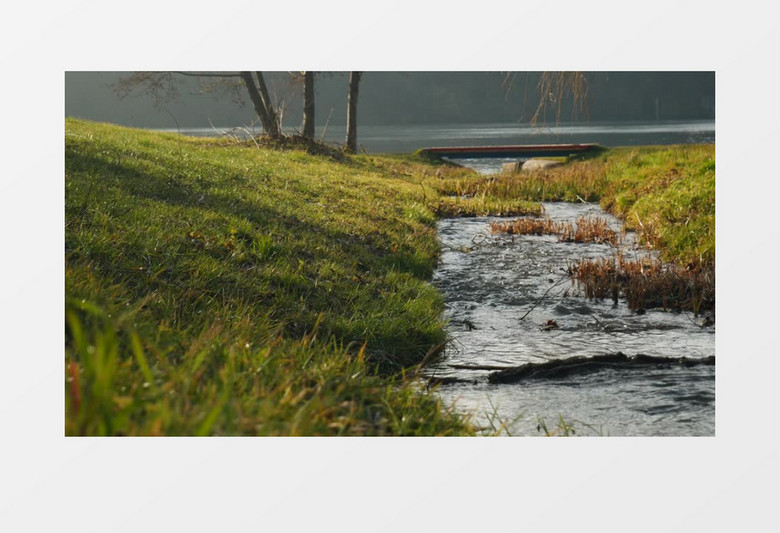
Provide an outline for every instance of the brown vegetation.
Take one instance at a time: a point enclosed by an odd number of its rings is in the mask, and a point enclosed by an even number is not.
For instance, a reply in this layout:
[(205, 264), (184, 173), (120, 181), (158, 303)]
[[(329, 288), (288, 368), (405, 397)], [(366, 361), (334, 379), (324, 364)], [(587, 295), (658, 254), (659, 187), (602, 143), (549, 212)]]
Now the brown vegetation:
[(561, 240), (576, 242), (588, 242), (609, 244), (616, 246), (619, 242), (619, 237), (617, 232), (610, 228), (606, 219), (599, 217), (581, 217), (576, 224), (576, 231), (572, 234), (565, 234)]
[(428, 183), (442, 195), (475, 196), (493, 196), (501, 198), (520, 198), (537, 201), (598, 201), (607, 184), (603, 159), (580, 161), (575, 165), (568, 165), (532, 172), (500, 176), (464, 176), (457, 179), (448, 179), (432, 180)]
[(561, 235), (566, 232), (571, 228), (571, 223), (557, 222), (547, 218), (519, 218), (511, 221), (501, 222), (490, 222), (490, 228), (492, 233), (505, 233), (511, 235)]
[(339, 162), (345, 162), (348, 160), (343, 151), (338, 148), (328, 145), (324, 143), (301, 135), (294, 135), (274, 137), (263, 135), (241, 142), (247, 146), (254, 146), (260, 148), (265, 148), (283, 151), (301, 150), (311, 155), (318, 155), (328, 157)]
[(568, 269), (572, 279), (583, 289), (587, 298), (603, 299), (609, 297), (616, 303), (621, 295), (627, 300), (629, 309), (640, 312), (650, 308), (660, 308), (677, 311), (690, 310), (697, 314), (706, 310), (714, 311), (715, 281), (713, 266), (690, 264), (684, 267), (649, 258), (636, 260), (627, 259), (621, 252), (613, 257), (581, 260)]
[(550, 219), (522, 218), (505, 222), (491, 222), (490, 227), (492, 233), (504, 233), (512, 235), (558, 235), (559, 241), (583, 243), (588, 242), (609, 244), (615, 246), (619, 243), (619, 234), (611, 229), (608, 223), (604, 218), (596, 217), (580, 217), (575, 224), (564, 222), (557, 222)]

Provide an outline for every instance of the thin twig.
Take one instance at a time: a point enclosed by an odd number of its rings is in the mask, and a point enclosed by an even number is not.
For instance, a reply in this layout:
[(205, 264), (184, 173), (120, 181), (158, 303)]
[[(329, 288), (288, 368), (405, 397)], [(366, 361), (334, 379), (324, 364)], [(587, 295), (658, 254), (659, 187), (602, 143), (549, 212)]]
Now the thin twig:
[(334, 106), (332, 106), (329, 114), (325, 124), (323, 130), (320, 141), (324, 143), (324, 139), (327, 129), (328, 125), (334, 109)]
[(242, 129), (253, 142), (259, 150), (260, 146), (256, 139), (246, 127), (241, 127), (238, 129)]
[(561, 279), (556, 283), (548, 288), (545, 292), (534, 304), (519, 320), (521, 321), (529, 315), (544, 299), (551, 290), (561, 284), (569, 278), (569, 273), (563, 275)]

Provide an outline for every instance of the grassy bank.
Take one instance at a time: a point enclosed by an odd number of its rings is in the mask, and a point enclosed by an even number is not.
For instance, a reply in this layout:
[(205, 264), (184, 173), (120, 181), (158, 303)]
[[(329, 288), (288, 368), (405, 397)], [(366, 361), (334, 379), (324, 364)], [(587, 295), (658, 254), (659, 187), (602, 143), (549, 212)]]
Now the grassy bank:
[(349, 158), (191, 138), (67, 119), (65, 132), (66, 384), (66, 433), (71, 434), (472, 434), (475, 429), (408, 376), (425, 357), (436, 352), (444, 340), (441, 297), (429, 283), (439, 250), (434, 226), (436, 206), (446, 200), (423, 182), (463, 178), (471, 172), (446, 165), (433, 165), (418, 158), (361, 156)]
[(512, 176), (482, 177), (475, 179), (441, 180), (433, 186), (443, 194), (483, 195), (534, 201), (599, 201), (605, 209), (623, 219), (627, 228), (637, 231), (645, 243), (661, 251), (665, 259), (681, 264), (713, 265), (715, 255), (715, 178), (714, 145), (683, 145), (679, 146), (630, 147), (611, 149), (587, 160), (570, 162), (562, 166), (532, 173), (522, 173)]
[(66, 246), (65, 425), (67, 434), (154, 435), (473, 435), (477, 430), (461, 415), (444, 407), (414, 376), (419, 365), (439, 351), (445, 341), (441, 297), (429, 283), (439, 252), (434, 220), (441, 216), (540, 214), (539, 200), (599, 201), (673, 261), (714, 262), (714, 150), (711, 146), (614, 149), (591, 159), (528, 175), (489, 177), (419, 156), (348, 156), (293, 140), (273, 146), (184, 137), (67, 119), (65, 131), (65, 242)]

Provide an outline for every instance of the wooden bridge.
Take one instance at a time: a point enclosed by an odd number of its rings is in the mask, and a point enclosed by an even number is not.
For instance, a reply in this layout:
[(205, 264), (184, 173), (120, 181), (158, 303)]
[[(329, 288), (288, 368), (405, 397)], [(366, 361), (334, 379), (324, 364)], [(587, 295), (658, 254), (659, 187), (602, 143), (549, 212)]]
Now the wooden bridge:
[(587, 152), (598, 148), (599, 144), (555, 144), (533, 145), (498, 146), (456, 147), (444, 147), (424, 148), (420, 152), (439, 158), (459, 159), (470, 158), (507, 158), (524, 159), (536, 157), (563, 157)]

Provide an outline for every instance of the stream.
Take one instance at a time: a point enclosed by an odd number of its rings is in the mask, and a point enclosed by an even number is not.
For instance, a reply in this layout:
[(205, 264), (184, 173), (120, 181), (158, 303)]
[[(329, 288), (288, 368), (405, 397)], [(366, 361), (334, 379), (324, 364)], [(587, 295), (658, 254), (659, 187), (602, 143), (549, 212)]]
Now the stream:
[[(558, 242), (557, 236), (490, 235), (489, 223), (497, 217), (442, 219), (437, 226), (443, 250), (433, 281), (445, 298), (448, 331), (452, 339), (440, 361), (428, 368), (427, 376), (445, 380), (437, 389), (445, 404), (474, 415), (478, 426), (489, 428), (503, 424), (510, 435), (543, 435), (545, 426), (552, 432), (562, 419), (580, 435), (647, 436), (715, 436), (715, 364), (653, 364), (633, 369), (606, 366), (591, 372), (575, 372), (557, 377), (531, 378), (512, 383), (489, 383), (488, 376), (497, 369), (577, 357), (597, 358), (608, 354), (645, 355), (675, 360), (684, 357), (696, 363), (715, 359), (715, 326), (706, 324), (703, 316), (652, 309), (641, 315), (630, 311), (625, 302), (587, 300), (569, 280), (565, 269), (577, 259), (611, 256), (615, 250), (608, 245)], [(544, 203), (545, 216), (558, 221), (574, 221), (585, 214), (607, 219), (614, 230), (621, 230), (621, 222), (594, 204)], [(622, 246), (638, 256), (652, 253), (636, 247), (629, 232)], [(544, 328), (550, 319), (555, 321), (557, 328)]]

